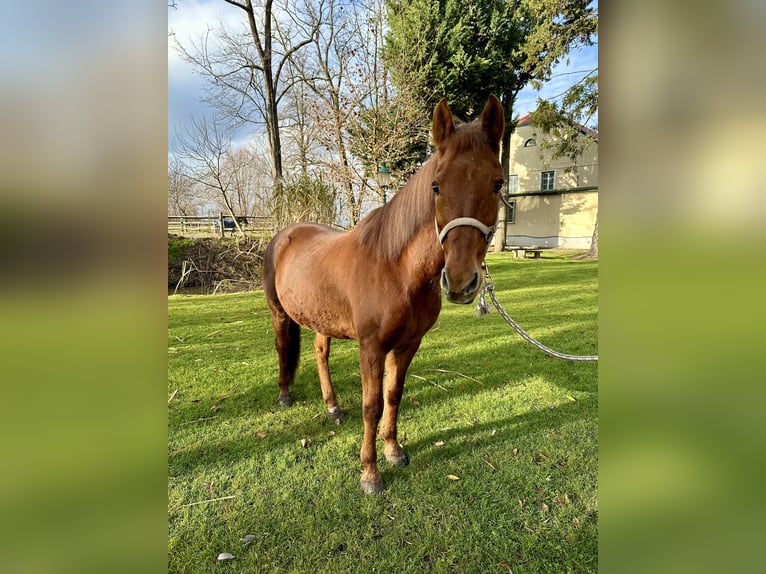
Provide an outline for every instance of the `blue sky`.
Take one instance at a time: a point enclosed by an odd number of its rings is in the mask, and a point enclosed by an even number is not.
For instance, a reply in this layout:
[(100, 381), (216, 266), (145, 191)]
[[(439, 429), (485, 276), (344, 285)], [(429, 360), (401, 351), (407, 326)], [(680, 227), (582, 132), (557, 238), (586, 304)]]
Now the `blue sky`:
[(554, 68), (551, 79), (543, 85), (539, 91), (534, 90), (530, 85), (523, 89), (518, 95), (513, 116), (521, 117), (536, 109), (538, 96), (544, 99), (555, 98), (559, 96), (572, 85), (585, 76), (585, 74), (598, 67), (598, 44), (581, 48), (569, 54), (568, 60), (562, 61)]
[[(172, 38), (168, 37), (168, 126), (169, 146), (176, 130), (188, 124), (190, 117), (199, 117), (212, 111), (199, 100), (203, 92), (204, 81), (194, 73), (193, 68), (182, 60), (174, 48)], [(190, 38), (197, 39), (205, 32), (207, 26), (215, 27), (221, 19), (233, 18), (237, 22), (241, 21), (242, 15), (240, 10), (221, 1), (201, 0), (183, 0), (178, 3), (178, 9), (168, 9), (168, 27), (185, 45), (189, 45)], [(529, 86), (520, 92), (513, 113), (513, 117), (521, 117), (535, 109), (538, 97), (551, 98), (559, 95), (583, 75), (571, 72), (588, 71), (598, 67), (598, 46), (594, 45), (570, 53), (569, 58), (561, 63), (554, 69), (551, 80), (543, 85), (538, 92)]]

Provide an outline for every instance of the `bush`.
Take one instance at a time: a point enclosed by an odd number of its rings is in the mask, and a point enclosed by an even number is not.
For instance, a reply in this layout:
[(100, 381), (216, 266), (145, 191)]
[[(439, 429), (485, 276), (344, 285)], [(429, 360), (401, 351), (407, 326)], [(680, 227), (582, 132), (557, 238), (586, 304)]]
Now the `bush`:
[(182, 289), (191, 289), (204, 293), (246, 291), (261, 288), (263, 254), (269, 239), (252, 237), (244, 238), (219, 239), (215, 238), (185, 239), (169, 235), (168, 240), (168, 288), (173, 290)]

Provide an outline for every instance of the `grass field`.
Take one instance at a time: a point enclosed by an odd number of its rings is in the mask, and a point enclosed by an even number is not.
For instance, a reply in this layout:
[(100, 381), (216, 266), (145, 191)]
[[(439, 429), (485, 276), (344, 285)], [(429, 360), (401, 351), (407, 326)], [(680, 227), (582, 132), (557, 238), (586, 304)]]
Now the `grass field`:
[[(277, 361), (269, 313), (262, 292), (212, 296), (172, 296), (168, 298), (168, 422), (169, 572), (511, 572), (515, 574), (597, 571), (597, 364), (573, 363), (548, 357), (520, 338), (495, 312), (478, 319), (472, 307), (445, 304), (438, 322), (426, 336), (410, 368), (400, 411), (399, 437), (410, 457), (409, 467), (395, 467), (385, 463), (379, 441), (379, 464), (388, 489), (380, 496), (362, 494), (359, 484), (362, 429), (360, 385), (356, 341), (334, 341), (330, 364), (338, 399), (347, 416), (339, 426), (326, 416), (313, 356), (312, 334), (304, 330), (301, 365), (293, 389), (294, 407), (277, 407)], [(545, 344), (562, 352), (585, 355), (597, 354), (597, 262), (572, 260), (570, 253), (545, 252), (541, 260), (517, 260), (504, 253), (487, 257), (500, 301), (516, 321)], [(236, 558), (218, 562), (218, 554), (232, 553)]]

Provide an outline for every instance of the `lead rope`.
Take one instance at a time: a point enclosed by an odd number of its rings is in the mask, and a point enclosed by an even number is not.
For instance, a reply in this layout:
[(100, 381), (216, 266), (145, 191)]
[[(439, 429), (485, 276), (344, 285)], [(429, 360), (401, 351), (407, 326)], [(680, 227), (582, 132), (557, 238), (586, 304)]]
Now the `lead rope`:
[(483, 264), (485, 271), (485, 280), (479, 296), (479, 300), (477, 304), (477, 312), (478, 316), (482, 316), (490, 312), (490, 308), (487, 302), (486, 297), (487, 293), (499, 313), (512, 328), (523, 338), (543, 352), (550, 356), (564, 360), (577, 361), (598, 361), (598, 355), (583, 356), (560, 353), (544, 345), (530, 336), (509, 316), (497, 299), (495, 295), (495, 288), (486, 260)]

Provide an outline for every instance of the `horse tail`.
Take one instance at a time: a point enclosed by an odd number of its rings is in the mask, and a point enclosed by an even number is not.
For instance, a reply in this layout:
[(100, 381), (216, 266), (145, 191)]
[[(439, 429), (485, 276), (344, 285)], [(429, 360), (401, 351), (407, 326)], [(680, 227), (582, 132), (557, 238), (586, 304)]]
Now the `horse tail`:
[(275, 308), (282, 309), (278, 296), (275, 283), (276, 269), (276, 246), (279, 235), (276, 235), (268, 245), (265, 251), (263, 261), (262, 278), (265, 297), (273, 313)]
[(290, 318), (288, 328), (287, 347), (286, 360), (288, 372), (293, 373), (293, 378), (297, 369), (300, 357), (301, 337), (301, 333), (300, 326)]

